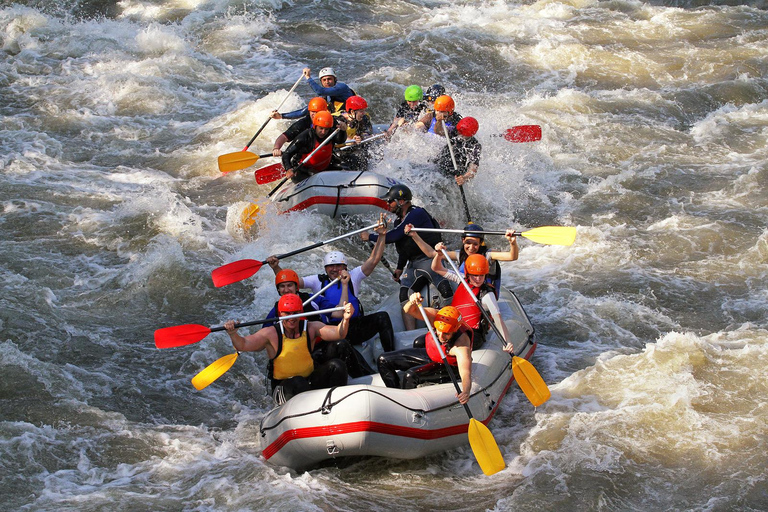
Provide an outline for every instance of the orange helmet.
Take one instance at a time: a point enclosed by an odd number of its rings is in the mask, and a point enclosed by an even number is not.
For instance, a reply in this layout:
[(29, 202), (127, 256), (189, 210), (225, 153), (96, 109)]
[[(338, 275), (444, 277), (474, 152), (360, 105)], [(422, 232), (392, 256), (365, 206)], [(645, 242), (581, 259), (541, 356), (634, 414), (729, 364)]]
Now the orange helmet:
[(439, 310), (434, 321), (434, 327), (439, 331), (445, 333), (453, 333), (458, 330), (462, 320), (462, 316), (460, 312), (456, 307), (450, 306), (446, 306)]
[(455, 108), (455, 104), (453, 99), (450, 96), (444, 95), (437, 98), (434, 103), (434, 111), (446, 111), (452, 113)]
[(279, 299), (278, 304), (278, 313), (298, 313), (303, 312), (303, 305), (301, 299), (298, 295), (289, 293), (284, 295)]
[(332, 114), (326, 110), (327, 111), (323, 111), (317, 112), (314, 118), (313, 122), (314, 126), (326, 128), (331, 128), (334, 124), (334, 120)]
[(308, 108), (309, 112), (319, 112), (328, 110), (328, 106), (327, 102), (324, 98), (320, 97), (315, 97), (309, 101)]
[(465, 261), (465, 273), (469, 275), (480, 275), (485, 276), (489, 271), (489, 264), (487, 259), (485, 256), (478, 254), (471, 254)]
[(296, 283), (297, 287), (299, 282), (299, 278), (296, 272), (290, 269), (286, 269), (280, 271), (276, 276), (275, 281), (275, 285), (277, 286), (282, 283), (287, 282), (291, 282)]

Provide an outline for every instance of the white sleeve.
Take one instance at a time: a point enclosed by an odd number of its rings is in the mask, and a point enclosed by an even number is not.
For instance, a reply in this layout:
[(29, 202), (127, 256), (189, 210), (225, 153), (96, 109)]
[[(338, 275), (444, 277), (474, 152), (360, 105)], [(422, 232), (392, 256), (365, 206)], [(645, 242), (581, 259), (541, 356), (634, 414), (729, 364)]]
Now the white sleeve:
[(350, 272), (350, 277), (352, 286), (355, 291), (355, 295), (359, 297), (361, 282), (367, 277), (362, 270), (362, 266), (354, 267)]
[(313, 294), (318, 292), (322, 288), (321, 283), (317, 275), (312, 274), (314, 275), (304, 276), (303, 275), (302, 279), (304, 283), (304, 288), (308, 288), (312, 290)]

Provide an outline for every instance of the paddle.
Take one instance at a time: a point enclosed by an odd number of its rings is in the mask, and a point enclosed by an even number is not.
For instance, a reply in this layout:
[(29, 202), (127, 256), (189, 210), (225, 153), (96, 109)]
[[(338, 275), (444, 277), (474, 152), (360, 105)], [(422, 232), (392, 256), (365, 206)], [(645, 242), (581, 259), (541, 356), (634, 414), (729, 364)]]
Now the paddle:
[[(560, 245), (569, 246), (574, 243), (576, 234), (576, 228), (572, 227), (556, 226), (543, 226), (522, 232), (520, 231), (513, 232), (515, 236), (522, 236), (535, 242), (547, 245)], [(491, 235), (506, 235), (506, 231), (467, 231), (455, 229), (419, 228), (413, 226), (412, 231), (460, 233), (466, 236), (473, 236), (478, 234)]]
[[(257, 184), (265, 184), (273, 182), (284, 176), (285, 171), (280, 162), (279, 163), (264, 167), (255, 171), (255, 177)], [(361, 144), (378, 139), (387, 134), (379, 134), (365, 139), (358, 143), (347, 143), (342, 145), (336, 146), (341, 152), (355, 147)]]
[[(192, 344), (199, 342), (211, 333), (225, 330), (224, 326), (208, 327), (198, 324), (186, 324), (184, 325), (176, 326), (157, 329), (154, 334), (155, 342), (157, 348), (162, 349), (170, 348)], [(278, 318), (267, 318), (259, 320), (236, 324), (236, 328), (258, 325), (272, 321), (293, 318), (297, 318), (309, 315), (332, 313), (344, 308), (342, 307), (337, 307), (328, 309), (286, 316)]]
[[(550, 398), (550, 391), (538, 372), (530, 362), (512, 353), (513, 365), (513, 374), (521, 389), (532, 404), (537, 407)], [(504, 336), (488, 313), (484, 308), (480, 301), (475, 295), (455, 264), (450, 258), (445, 249), (441, 249), (442, 253), (460, 279), (462, 284), (465, 288), (471, 297), (475, 297), (475, 301), (476, 305), (490, 326), (494, 331), (500, 340), (508, 344), (510, 343)]]
[[(212, 278), (214, 286), (221, 287), (248, 278), (257, 272), (262, 267), (263, 262), (251, 259), (244, 259), (220, 266), (212, 271)], [(291, 256), (296, 255), (347, 237), (375, 228), (379, 224), (377, 223), (339, 236), (322, 242), (318, 242), (309, 246), (276, 256), (279, 260)]]
[[(464, 408), (469, 418), (468, 434), (469, 442), (479, 466), (485, 475), (492, 475), (504, 469), (506, 465), (498, 446), (491, 432), (485, 425), (474, 418), (468, 404), (464, 403)], [(421, 303), (419, 303), (418, 308), (440, 353), (444, 365), (458, 393), (462, 392), (452, 368), (448, 363), (442, 347)]]
[[(441, 119), (443, 131), (446, 135), (446, 138), (453, 166), (455, 171), (457, 175), (462, 174), (458, 167), (453, 150), (452, 144), (450, 140), (450, 135), (447, 129), (444, 118), (442, 121)], [(471, 217), (468, 205), (463, 187), (463, 185), (459, 185), (462, 200), (465, 212), (466, 219), (468, 224), (472, 223)]]
[[(307, 163), (314, 154), (321, 148), (329, 143), (333, 138), (341, 129), (337, 127), (329, 136), (310, 153), (308, 154), (294, 170), (294, 175), (303, 165)], [(282, 185), (290, 178), (286, 177), (271, 191), (270, 191), (267, 197), (270, 197), (282, 187)]]
[(520, 125), (507, 129), (504, 133), (496, 135), (495, 133), (492, 137), (502, 137), (508, 141), (517, 143), (532, 142), (541, 140), (542, 136), (542, 131), (540, 125)]
[(241, 151), (218, 156), (218, 167), (221, 172), (226, 173), (243, 169), (252, 165), (261, 158), (272, 157), (272, 153), (257, 155), (251, 152), (245, 151)]
[[(275, 110), (279, 110), (285, 102), (290, 96), (304, 77), (304, 74), (302, 73), (288, 93), (283, 99)], [(250, 146), (261, 132), (264, 129), (271, 119), (271, 115), (259, 129), (244, 148), (243, 151), (247, 151)]]
[[(220, 377), (230, 369), (241, 352), (236, 350), (236, 353), (227, 355), (220, 358), (197, 374), (191, 381), (194, 387), (198, 390), (202, 390)], [(339, 281), (339, 278), (336, 278), (315, 294), (302, 303), (305, 306), (321, 294), (332, 285)], [(303, 316), (310, 316), (308, 313)]]

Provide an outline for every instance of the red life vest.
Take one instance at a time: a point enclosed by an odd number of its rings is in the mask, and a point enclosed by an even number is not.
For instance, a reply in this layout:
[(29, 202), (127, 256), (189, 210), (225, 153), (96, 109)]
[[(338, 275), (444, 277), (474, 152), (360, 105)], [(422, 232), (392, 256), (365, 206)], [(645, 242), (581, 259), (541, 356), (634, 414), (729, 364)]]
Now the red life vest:
[[(302, 168), (315, 172), (318, 172), (326, 170), (330, 164), (333, 151), (333, 143), (331, 141), (316, 152)], [(323, 142), (317, 140), (317, 137), (313, 137), (314, 141), (313, 151)], [(301, 156), (301, 161), (303, 161), (309, 153), (308, 153)]]
[[(449, 365), (453, 366), (457, 366), (457, 361), (455, 356), (447, 354), (448, 353), (460, 336), (465, 333), (469, 336), (470, 342), (470, 350), (471, 350), (473, 339), (473, 332), (469, 327), (462, 323), (459, 329), (442, 347), (446, 355), (446, 360)], [(425, 346), (428, 357), (433, 361), (442, 363), (443, 361), (439, 351), (435, 345), (431, 333), (427, 333), (425, 340), (426, 345)]]
[(482, 318), (482, 314), (476, 304), (481, 288), (472, 287), (473, 295), (471, 296), (462, 284), (457, 289), (453, 296), (451, 306), (455, 307), (462, 313), (462, 321), (468, 325), (471, 329), (478, 329)]

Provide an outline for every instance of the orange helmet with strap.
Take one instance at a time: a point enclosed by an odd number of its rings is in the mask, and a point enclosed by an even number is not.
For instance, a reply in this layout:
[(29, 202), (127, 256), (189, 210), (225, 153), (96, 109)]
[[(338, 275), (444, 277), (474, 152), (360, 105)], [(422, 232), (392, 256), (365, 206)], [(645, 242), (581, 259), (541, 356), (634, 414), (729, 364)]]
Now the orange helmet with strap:
[(434, 321), (434, 327), (439, 331), (445, 333), (454, 333), (459, 329), (462, 319), (461, 312), (456, 307), (450, 306), (446, 306), (439, 310)]
[(299, 279), (298, 274), (294, 271), (290, 269), (284, 269), (279, 272), (276, 276), (275, 281), (275, 285), (277, 286), (282, 283), (287, 282), (292, 282), (296, 284), (298, 288)]
[(485, 256), (478, 254), (471, 254), (465, 261), (465, 273), (469, 275), (478, 275), (485, 276), (489, 271), (489, 264), (487, 259)]
[(331, 113), (327, 111), (321, 111), (316, 114), (313, 120), (313, 124), (318, 127), (329, 128), (333, 127), (334, 123), (333, 117)]
[(303, 312), (303, 305), (301, 299), (298, 295), (289, 293), (284, 295), (279, 299), (278, 304), (278, 314), (286, 313), (290, 314)]
[(320, 97), (315, 97), (309, 101), (308, 106), (308, 110), (311, 112), (319, 112), (328, 110), (328, 103), (324, 98)]
[(455, 102), (450, 96), (444, 95), (437, 98), (434, 103), (434, 110), (436, 111), (447, 112), (452, 113), (455, 108)]

